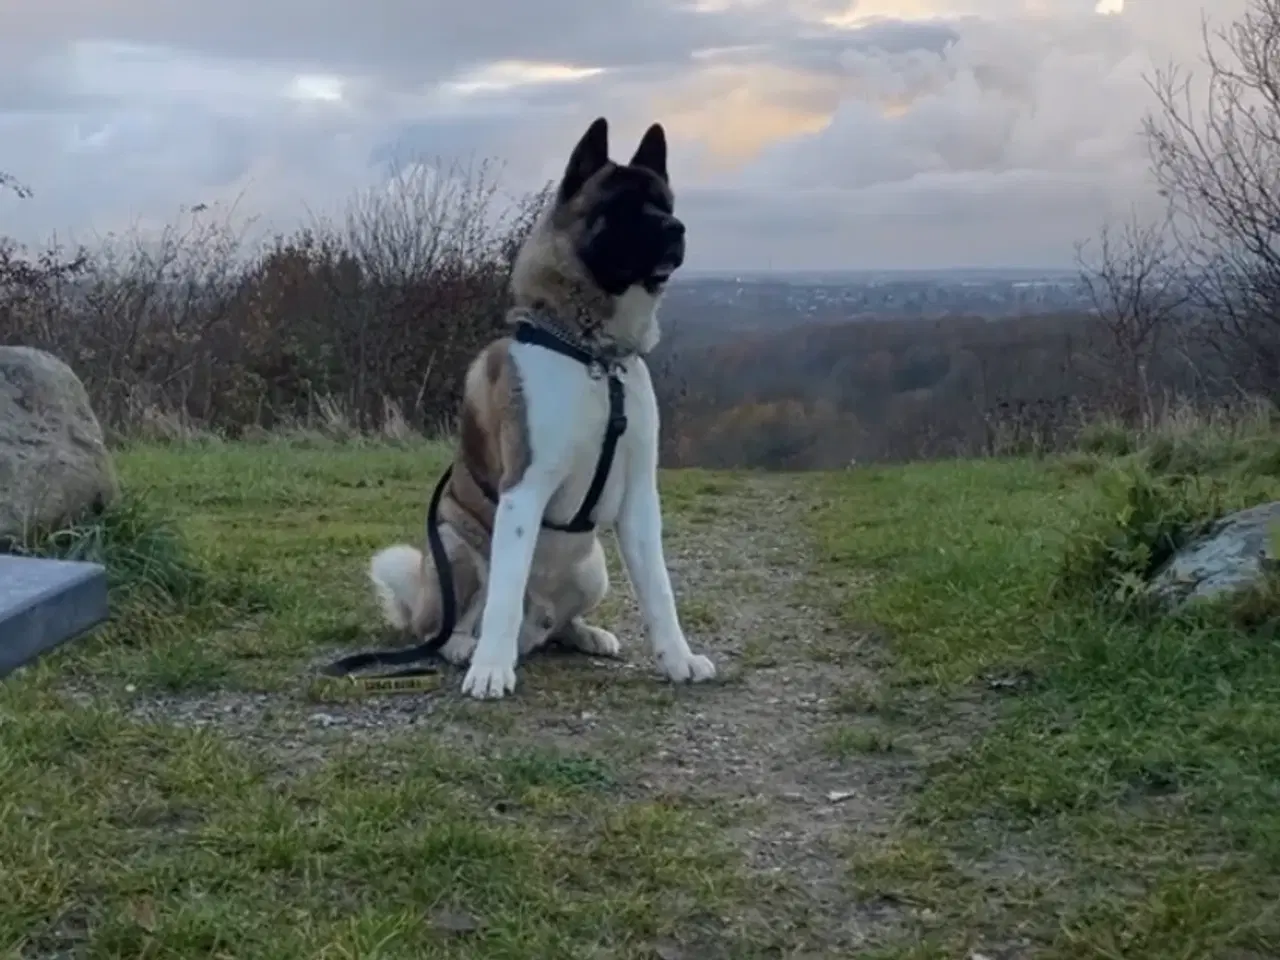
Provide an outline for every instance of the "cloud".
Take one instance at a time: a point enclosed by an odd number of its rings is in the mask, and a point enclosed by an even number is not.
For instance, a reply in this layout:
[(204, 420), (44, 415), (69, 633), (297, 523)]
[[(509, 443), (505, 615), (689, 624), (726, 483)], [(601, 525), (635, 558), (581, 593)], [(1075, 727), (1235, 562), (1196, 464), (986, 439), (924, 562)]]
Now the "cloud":
[[(863, 23), (891, 32), (928, 24), (948, 31), (943, 44), (908, 43), (845, 46), (837, 70), (826, 69), (819, 101), (826, 121), (769, 144), (714, 187), (684, 195), (699, 217), (719, 228), (698, 262), (721, 268), (761, 260), (776, 268), (1069, 264), (1075, 241), (1092, 235), (1104, 219), (1125, 214), (1131, 205), (1154, 212), (1158, 205), (1139, 128), (1151, 102), (1147, 79), (1170, 58), (1191, 64), (1202, 49), (1199, 8), (1186, 0), (1129, 0), (1118, 15), (1099, 16), (1093, 0), (882, 2), (867, 0), (835, 20), (852, 29)], [(1217, 23), (1243, 9), (1242, 0), (1215, 9)], [(918, 19), (905, 23), (875, 18), (906, 12)]]
[[(37, 191), (29, 202), (0, 197), (4, 230), (31, 241), (57, 230), (104, 230), (172, 218), (180, 205), (229, 203), (283, 229), (383, 178), (389, 163), (419, 158), (500, 158), (510, 190), (530, 189), (558, 175), (572, 141), (598, 112), (611, 117), (615, 154), (628, 152), (647, 123), (661, 118), (670, 130), (677, 201), (690, 224), (691, 266), (724, 268), (1062, 264), (1105, 217), (1152, 199), (1138, 127), (1150, 97), (1143, 77), (1169, 57), (1190, 61), (1200, 50), (1197, 0), (1127, 0), (1118, 14), (1099, 15), (1098, 0), (609, 0), (469, 0), (465, 3), (334, 0), (199, 3), (194, 0), (49, 0), (0, 8), (0, 163)], [(1218, 19), (1239, 12), (1246, 0), (1219, 0)]]
[(829, 83), (839, 92), (823, 127), (768, 145), (725, 186), (733, 193), (773, 194), (770, 222), (787, 221), (786, 234), (809, 233), (805, 249), (777, 246), (771, 259), (775, 266), (835, 266), (848, 259), (876, 266), (907, 264), (1062, 262), (1069, 257), (1073, 239), (1089, 234), (1101, 219), (1151, 195), (1139, 132), (1148, 61), (1123, 18), (1094, 16), (1091, 12), (992, 20), (961, 16), (951, 23), (952, 37), (943, 49), (920, 47), (847, 49)]

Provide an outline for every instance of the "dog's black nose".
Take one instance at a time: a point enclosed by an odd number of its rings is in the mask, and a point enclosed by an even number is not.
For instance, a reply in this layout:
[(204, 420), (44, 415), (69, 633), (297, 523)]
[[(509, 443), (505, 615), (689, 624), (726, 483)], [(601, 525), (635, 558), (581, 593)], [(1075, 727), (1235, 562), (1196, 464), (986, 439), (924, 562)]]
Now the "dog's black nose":
[(684, 238), (686, 230), (685, 226), (680, 220), (672, 218), (664, 225), (664, 239), (669, 243), (673, 243)]

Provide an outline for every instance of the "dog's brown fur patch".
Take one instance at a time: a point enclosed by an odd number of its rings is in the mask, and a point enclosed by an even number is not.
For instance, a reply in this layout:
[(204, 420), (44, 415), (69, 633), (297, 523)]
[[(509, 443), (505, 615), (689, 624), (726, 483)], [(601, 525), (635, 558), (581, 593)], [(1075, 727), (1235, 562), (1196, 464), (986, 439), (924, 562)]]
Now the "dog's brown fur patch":
[[(539, 219), (515, 261), (510, 284), (514, 305), (519, 308), (548, 311), (565, 322), (579, 326), (584, 333), (594, 332), (607, 324), (614, 314), (615, 300), (593, 282), (576, 253), (576, 247), (587, 225), (583, 213), (572, 210), (586, 199), (580, 194), (569, 205), (556, 204)], [(589, 183), (582, 194), (594, 193)]]
[[(462, 521), (459, 532), (478, 549), (487, 552), (495, 506), (481, 490), (481, 482), (499, 494), (521, 481), (530, 464), (531, 452), (523, 387), (518, 370), (510, 354), (511, 338), (502, 338), (491, 343), (473, 360), (466, 375), (459, 424), (459, 442), (455, 457), (454, 473), (442, 503), (453, 500), (447, 515), (450, 522)], [(466, 518), (452, 516), (458, 510), (466, 514)]]
[(460, 457), (469, 471), (500, 493), (519, 482), (530, 463), (531, 454), (524, 394), (519, 372), (510, 354), (511, 338), (503, 338), (490, 343), (473, 362), (466, 377), (460, 425)]

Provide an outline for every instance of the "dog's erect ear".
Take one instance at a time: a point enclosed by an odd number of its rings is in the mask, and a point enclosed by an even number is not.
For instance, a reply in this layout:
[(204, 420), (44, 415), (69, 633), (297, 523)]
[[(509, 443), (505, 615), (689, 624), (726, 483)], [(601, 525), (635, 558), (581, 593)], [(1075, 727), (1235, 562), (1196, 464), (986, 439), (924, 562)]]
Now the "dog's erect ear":
[(668, 180), (667, 163), (667, 147), (664, 130), (660, 123), (654, 123), (646, 131), (629, 165), (646, 168), (659, 176), (664, 182)]
[(605, 117), (599, 117), (590, 126), (575, 147), (570, 157), (560, 186), (559, 195), (561, 201), (567, 201), (577, 194), (587, 180), (609, 162), (608, 135), (608, 125)]

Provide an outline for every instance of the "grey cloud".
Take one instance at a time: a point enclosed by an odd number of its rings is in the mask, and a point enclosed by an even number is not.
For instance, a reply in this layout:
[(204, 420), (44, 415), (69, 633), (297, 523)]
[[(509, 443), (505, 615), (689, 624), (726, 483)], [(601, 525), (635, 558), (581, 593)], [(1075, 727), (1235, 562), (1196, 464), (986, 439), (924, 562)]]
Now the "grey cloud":
[[(229, 5), (127, 3), (104, 18), (100, 5), (57, 0), (51, 8), (0, 11), (0, 35), (54, 38), (51, 21), (75, 26), (75, 34), (97, 42), (28, 53), (12, 73), (0, 72), (16, 95), (5, 123), (16, 129), (0, 162), (35, 183), (38, 200), (4, 211), (8, 230), (23, 232), (85, 219), (82, 210), (113, 220), (125, 209), (170, 209), (229, 191), (247, 192), (276, 211), (306, 183), (322, 190), (312, 203), (331, 202), (391, 163), (419, 155), (499, 157), (518, 188), (534, 187), (559, 173), (564, 147), (593, 113), (608, 113), (624, 129), (628, 111), (647, 124), (643, 104), (658, 84), (680, 81), (692, 52), (712, 46), (738, 46), (753, 51), (753, 61), (835, 69), (843, 43), (899, 45), (912, 35), (927, 43), (937, 33), (908, 24), (880, 25), (868, 32), (871, 41), (811, 29), (798, 38), (788, 12), (702, 14), (651, 0), (604, 6), (564, 0), (502, 4), (488, 3), (375, 10), (346, 3), (287, 16), (278, 44), (271, 24), (283, 8), (261, 3), (243, 11)], [(604, 75), (569, 85), (547, 83), (445, 105), (426, 93), (420, 78), (450, 76), (465, 60), (509, 55), (556, 58), (587, 64), (614, 62)], [(350, 106), (309, 110), (251, 93), (281, 83), (304, 61), (320, 72), (391, 67), (392, 72), (362, 74), (346, 91)], [(177, 44), (242, 56), (255, 52), (265, 59), (230, 61), (175, 51)], [(433, 17), (437, 28), (429, 38), (411, 41)], [(397, 76), (406, 58), (419, 77)], [(280, 192), (270, 185), (276, 176), (288, 181)]]
[(802, 37), (784, 35), (780, 41), (776, 33), (772, 41), (725, 48), (712, 52), (706, 59), (720, 63), (757, 64), (763, 59), (776, 66), (826, 74), (842, 74), (849, 56), (904, 54), (925, 51), (941, 55), (959, 36), (950, 22), (914, 22), (888, 19), (872, 22), (856, 30), (808, 29)]
[(93, 109), (108, 101), (91, 91), (76, 91), (53, 58), (42, 57), (25, 50), (6, 50), (5, 42), (0, 38), (0, 116), (11, 113), (59, 113), (69, 111)]
[(346, 72), (370, 72), (437, 80), (473, 64), (500, 59), (550, 60), (599, 65), (630, 65), (684, 62), (693, 51), (716, 44), (762, 41), (790, 19), (776, 14), (744, 15), (739, 11), (701, 14), (689, 6), (656, 0), (446, 0), (366, 0), (362, 4), (349, 0), (227, 0), (218, 4), (172, 0), (126, 0), (108, 5), (96, 0), (48, 0), (43, 4), (12, 4), (0, 11), (0, 34), (31, 49), (49, 49), (78, 38), (97, 37), (248, 60), (273, 62)]
[(762, 268), (801, 270), (936, 268), (963, 266), (1043, 267), (1069, 265), (1074, 242), (1095, 232), (1099, 216), (1122, 214), (1129, 198), (1121, 195), (1099, 201), (1096, 183), (1015, 172), (1006, 174), (964, 174), (865, 190), (829, 189), (775, 191), (687, 190), (679, 196), (681, 213), (689, 225), (689, 266), (696, 269)]
[[(618, 153), (653, 118), (655, 101), (689, 107), (693, 115), (671, 147), (679, 202), (691, 225), (690, 267), (810, 267), (1062, 263), (1103, 218), (1151, 197), (1137, 131), (1147, 92), (1141, 74), (1170, 51), (1195, 51), (1198, 0), (1129, 0), (1123, 18), (1092, 17), (1092, 0), (924, 0), (940, 18), (923, 22), (881, 18), (853, 31), (820, 27), (801, 1), (737, 4), (710, 14), (660, 0), (479, 0), (459, 4), (338, 1), (198, 4), (192, 0), (129, 0), (109, 8), (94, 0), (53, 0), (0, 9), (0, 164), (36, 187), (36, 199), (22, 204), (0, 197), (4, 229), (34, 239), (55, 226), (115, 226), (141, 214), (164, 221), (182, 204), (231, 201), (283, 228), (375, 181), (388, 164), (420, 156), (500, 157), (511, 190), (534, 187), (559, 173), (571, 142), (597, 112), (610, 116)], [(756, 115), (733, 99), (765, 65), (773, 70), (750, 94), (776, 112), (831, 118), (821, 130), (782, 138), (737, 166), (702, 167), (702, 130), (730, 120), (751, 127)], [(544, 84), (460, 99), (431, 86), (465, 69), (505, 58), (609, 67), (602, 75), (572, 84)], [(279, 95), (293, 74), (303, 70), (349, 76), (344, 104), (299, 104)], [(74, 45), (86, 39), (136, 45), (126, 58), (117, 48)], [(849, 4), (832, 0), (820, 10), (841, 13)], [(1052, 16), (1026, 16), (1033, 5)]]
[[(690, 198), (695, 216), (723, 245), (705, 252), (710, 261), (731, 256), (795, 267), (812, 258), (818, 266), (883, 266), (908, 263), (1062, 264), (1070, 260), (1074, 244), (1133, 203), (1143, 207), (1155, 202), (1138, 128), (1149, 101), (1142, 73), (1151, 67), (1144, 36), (1126, 19), (1075, 15), (1055, 19), (1015, 18), (1000, 22), (964, 16), (946, 25), (955, 34), (942, 51), (925, 47), (891, 49), (852, 45), (842, 54), (838, 103), (825, 129), (777, 143), (723, 185), (724, 195)], [(745, 216), (761, 226), (752, 232)]]

